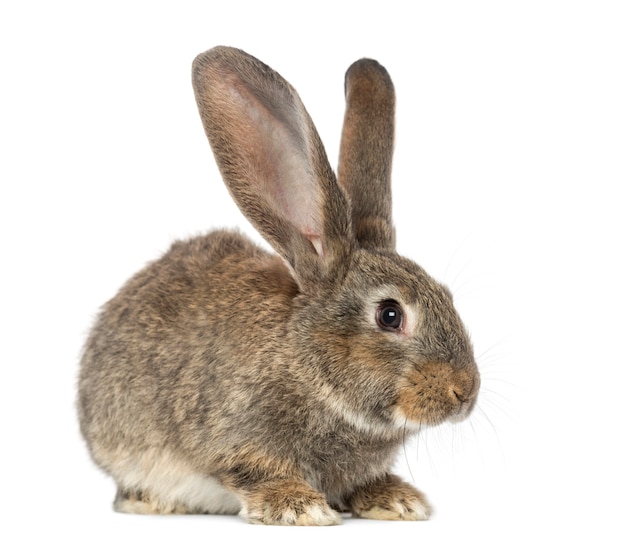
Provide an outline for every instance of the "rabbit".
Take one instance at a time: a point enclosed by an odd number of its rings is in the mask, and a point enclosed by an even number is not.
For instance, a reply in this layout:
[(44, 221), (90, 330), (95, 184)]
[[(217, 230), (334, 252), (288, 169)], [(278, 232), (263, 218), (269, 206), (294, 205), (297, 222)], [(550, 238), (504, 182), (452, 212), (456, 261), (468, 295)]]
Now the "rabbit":
[(77, 405), (80, 428), (94, 462), (113, 478), (117, 486), (114, 510), (130, 513), (206, 513), (237, 514), (250, 523), (284, 525), (334, 525), (347, 513), (355, 517), (388, 520), (426, 520), (432, 508), (423, 494), (391, 471), (406, 438), (424, 427), (467, 418), (476, 402), (481, 381), (468, 334), (453, 304), (451, 293), (415, 263), (397, 254), (391, 211), (391, 164), (394, 138), (395, 90), (386, 69), (370, 58), (357, 61), (347, 71), (345, 81), (346, 108), (336, 177), (309, 114), (292, 86), (268, 66), (241, 50), (219, 46), (197, 56), (193, 63), (193, 87), (203, 126), (226, 186), (242, 212), (276, 253), (272, 253), (235, 230), (218, 230), (187, 240), (174, 242), (168, 252), (135, 275), (103, 306), (88, 336), (80, 362)]

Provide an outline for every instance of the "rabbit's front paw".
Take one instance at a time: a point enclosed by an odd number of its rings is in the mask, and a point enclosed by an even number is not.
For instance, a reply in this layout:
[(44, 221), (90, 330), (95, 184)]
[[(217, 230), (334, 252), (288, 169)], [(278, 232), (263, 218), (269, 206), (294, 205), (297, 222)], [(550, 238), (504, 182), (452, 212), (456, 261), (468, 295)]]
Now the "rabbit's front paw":
[(284, 480), (264, 484), (248, 494), (245, 499), (240, 515), (250, 523), (272, 525), (334, 525), (342, 523), (339, 514), (330, 508), (323, 495), (297, 481)]
[(415, 488), (392, 475), (388, 475), (382, 479), (363, 485), (354, 492), (350, 499), (350, 505), (355, 516), (368, 519), (387, 520), (403, 520), (412, 521), (429, 519), (432, 511), (424, 495)]

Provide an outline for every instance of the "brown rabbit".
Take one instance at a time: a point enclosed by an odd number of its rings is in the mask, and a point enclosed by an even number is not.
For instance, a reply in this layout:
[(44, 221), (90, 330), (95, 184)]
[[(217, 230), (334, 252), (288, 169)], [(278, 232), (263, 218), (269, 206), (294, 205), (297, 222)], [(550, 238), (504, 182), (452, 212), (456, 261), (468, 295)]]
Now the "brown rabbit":
[(372, 59), (355, 62), (346, 74), (346, 108), (337, 181), (311, 119), (293, 88), (268, 66), (239, 50), (219, 46), (197, 57), (193, 65), (193, 83), (202, 121), (225, 182), (241, 210), (279, 254), (268, 253), (237, 232), (221, 231), (174, 244), (168, 253), (133, 277), (103, 309), (86, 343), (80, 371), (78, 408), (81, 428), (95, 462), (114, 478), (118, 487), (115, 510), (139, 513), (239, 513), (251, 523), (328, 525), (340, 522), (339, 510), (370, 519), (427, 520), (431, 510), (422, 493), (390, 472), (405, 437), (422, 427), (465, 418), (474, 406), (480, 383), (470, 341), (447, 289), (430, 278), (418, 265), (396, 254), (391, 214), (390, 176), (393, 140), (394, 89), (386, 70)]

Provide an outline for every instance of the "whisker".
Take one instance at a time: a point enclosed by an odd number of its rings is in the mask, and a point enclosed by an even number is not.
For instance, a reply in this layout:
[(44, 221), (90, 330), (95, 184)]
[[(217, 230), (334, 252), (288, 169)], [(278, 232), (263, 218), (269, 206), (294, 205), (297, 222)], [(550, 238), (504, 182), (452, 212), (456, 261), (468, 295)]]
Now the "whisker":
[(496, 426), (491, 419), (482, 408), (477, 403), (477, 411), (490, 427), (496, 441), (501, 454), (502, 456), (506, 455), (500, 439), (498, 430)]
[[(458, 256), (461, 250), (466, 243), (471, 233), (467, 233), (457, 246), (451, 256), (446, 266), (443, 274), (444, 280), (448, 281), (448, 277), (451, 266), (453, 262)], [(454, 279), (452, 279), (450, 287), (451, 289), (456, 279), (461, 272), (466, 270), (466, 269), (469, 264), (470, 263), (466, 262), (462, 269), (458, 272)]]
[[(409, 420), (405, 419), (403, 431), (403, 451), (405, 460), (409, 474), (414, 485), (415, 484), (415, 480), (411, 466), (408, 457), (406, 445), (407, 441), (407, 429), (408, 421)], [(419, 435), (419, 430), (418, 433)]]
[(479, 361), (483, 361), (488, 353), (492, 352), (495, 348), (500, 346), (505, 342), (506, 342), (508, 338), (504, 337), (503, 337), (492, 345), (480, 353), (476, 358), (477, 362)]

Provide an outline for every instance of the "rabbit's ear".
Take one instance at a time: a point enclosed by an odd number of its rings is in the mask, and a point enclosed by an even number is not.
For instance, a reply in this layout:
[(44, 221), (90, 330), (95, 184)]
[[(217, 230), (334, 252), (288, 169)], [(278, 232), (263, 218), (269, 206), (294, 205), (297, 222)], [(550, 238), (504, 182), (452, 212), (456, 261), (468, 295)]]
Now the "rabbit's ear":
[(354, 243), (350, 221), (349, 203), (340, 189), (316, 130), (297, 93), (280, 75), (255, 58), (240, 50), (224, 47), (217, 47), (198, 56), (193, 63), (193, 85), (204, 128), (227, 187), (241, 210), (262, 235), (291, 265), (301, 286), (320, 279), (341, 278), (342, 266), (346, 265)]
[(346, 72), (345, 85), (346, 108), (341, 141), (338, 174), (339, 182), (349, 196), (354, 234), (361, 247), (388, 248), (393, 249), (395, 245), (395, 233), (392, 220), (391, 185), (391, 173), (394, 137), (395, 93), (391, 79), (384, 67), (374, 60), (363, 59), (354, 63)]

